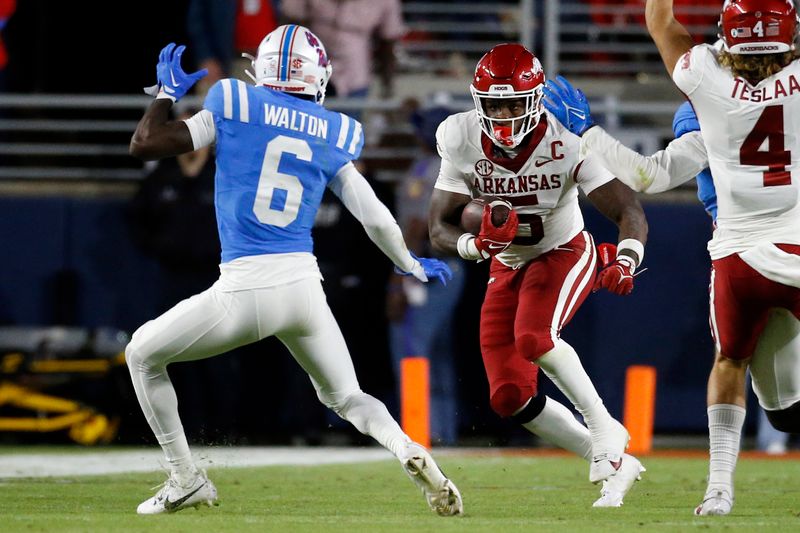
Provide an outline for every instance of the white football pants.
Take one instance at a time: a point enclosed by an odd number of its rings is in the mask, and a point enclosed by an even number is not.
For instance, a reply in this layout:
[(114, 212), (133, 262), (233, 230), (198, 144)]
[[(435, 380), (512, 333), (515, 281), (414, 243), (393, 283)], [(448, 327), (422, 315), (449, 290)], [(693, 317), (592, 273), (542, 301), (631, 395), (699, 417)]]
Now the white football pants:
[(350, 422), (361, 432), (371, 436), (402, 460), (409, 440), (380, 401), (361, 391), (345, 341), (328, 305), (319, 279), (310, 278), (279, 286), (223, 293), (214, 287), (183, 301), (159, 317), (142, 325), (134, 334), (126, 350), (126, 358), (139, 402), (146, 418), (169, 460), (173, 460), (169, 447), (171, 442), (185, 439), (178, 413), (177, 397), (165, 369), (169, 363), (207, 358), (272, 335), (280, 339), (309, 376), (322, 403)]
[(759, 340), (753, 357), (750, 363), (752, 385), (761, 406), (765, 409), (771, 411), (786, 409), (800, 400), (800, 323), (791, 312), (781, 307), (770, 310), (768, 322)]

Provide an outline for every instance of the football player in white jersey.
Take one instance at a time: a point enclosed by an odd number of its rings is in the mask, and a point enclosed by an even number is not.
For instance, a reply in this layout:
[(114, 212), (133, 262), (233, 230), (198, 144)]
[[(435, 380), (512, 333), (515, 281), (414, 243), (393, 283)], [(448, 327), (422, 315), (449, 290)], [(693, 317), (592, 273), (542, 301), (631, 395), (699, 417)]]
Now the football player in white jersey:
[(647, 0), (646, 17), (649, 30), (674, 81), (693, 104), (703, 133), (691, 132), (669, 144), (667, 149), (647, 158), (628, 150), (592, 123), (584, 96), (565, 82), (548, 86), (546, 106), (573, 132), (582, 136), (582, 150), (599, 155), (604, 164), (634, 189), (650, 193), (661, 192), (688, 181), (706, 166), (710, 167), (718, 197), (717, 227), (708, 246), (712, 261), (710, 321), (717, 352), (707, 387), (710, 447), (709, 481), (702, 503), (694, 509), (697, 515), (729, 515), (734, 501), (733, 479), (745, 414), (745, 376), (750, 365), (756, 392), (774, 427), (791, 433), (800, 430), (800, 359), (798, 355), (800, 327), (800, 218), (798, 163), (800, 156), (800, 63), (794, 50), (798, 24), (796, 7), (788, 0), (726, 0), (720, 19), (722, 50), (708, 45), (695, 45), (683, 26), (674, 19), (671, 0)]
[(395, 263), (398, 272), (425, 281), (434, 277), (445, 283), (450, 268), (437, 259), (416, 258), (407, 248), (397, 223), (353, 164), (363, 145), (362, 125), (345, 115), (325, 109), (322, 105), (331, 69), (324, 46), (314, 34), (300, 25), (283, 25), (264, 38), (253, 61), (255, 86), (231, 78), (218, 81), (209, 91), (202, 111), (186, 121), (168, 121), (169, 110), (205, 73), (184, 74), (179, 61), (184, 48), (170, 44), (162, 50), (157, 69), (160, 92), (139, 123), (131, 141), (131, 154), (144, 159), (157, 159), (216, 144), (215, 204), (222, 248), (221, 278), (209, 289), (176, 305), (170, 311), (138, 328), (126, 350), (126, 358), (138, 400), (171, 468), (170, 476), (158, 493), (138, 506), (140, 515), (168, 512), (217, 501), (216, 488), (195, 465), (179, 418), (176, 395), (167, 373), (167, 364), (210, 357), (272, 335), (280, 339), (308, 374), (321, 402), (395, 455), (410, 478), (421, 489), (430, 509), (443, 516), (463, 513), (462, 500), (455, 485), (442, 473), (427, 450), (407, 437), (380, 401), (361, 391), (344, 339), (324, 297), (310, 231), (326, 186), (332, 190), (359, 221), (375, 244)]
[[(633, 273), (643, 258), (647, 227), (643, 212), (633, 193), (602, 167), (596, 157), (578, 158), (580, 139), (544, 113), (541, 102), (545, 77), (538, 59), (521, 44), (498, 44), (479, 61), (470, 89), (477, 109), (448, 117), (437, 130), (437, 143), (442, 162), (440, 172), (431, 201), (429, 228), (433, 248), (473, 261), (491, 260), (489, 284), (481, 312), (480, 333), (481, 350), (490, 388), (490, 406), (500, 416), (509, 417), (543, 439), (571, 451), (590, 462), (590, 482), (605, 482), (596, 507), (616, 507), (644, 469), (636, 458), (624, 453), (629, 439), (628, 431), (608, 413), (573, 348), (560, 337), (560, 333), (592, 289), (605, 288), (622, 296), (633, 291)], [(620, 241), (603, 265), (599, 275), (597, 253), (592, 237), (585, 229), (578, 201), (578, 185), (601, 212), (618, 225)], [(489, 195), (513, 208), (502, 227), (492, 225), (490, 204), (485, 207), (479, 235), (465, 232), (457, 223), (462, 209), (474, 196)], [(577, 422), (568, 408), (536, 392), (539, 367), (575, 405), (589, 429)]]

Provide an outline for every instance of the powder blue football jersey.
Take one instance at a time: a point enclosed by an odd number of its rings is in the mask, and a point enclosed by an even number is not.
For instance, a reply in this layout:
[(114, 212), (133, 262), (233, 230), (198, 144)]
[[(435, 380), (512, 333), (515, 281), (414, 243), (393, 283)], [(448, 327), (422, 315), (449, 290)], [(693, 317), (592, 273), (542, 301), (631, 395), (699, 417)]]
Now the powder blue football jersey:
[(208, 91), (204, 107), (213, 114), (216, 131), (216, 154), (215, 203), (223, 264), (240, 257), (266, 254), (314, 251), (311, 231), (325, 188), (342, 166), (359, 156), (364, 143), (361, 124), (348, 116), (327, 110), (316, 103), (264, 87), (249, 85), (239, 80), (222, 79)]

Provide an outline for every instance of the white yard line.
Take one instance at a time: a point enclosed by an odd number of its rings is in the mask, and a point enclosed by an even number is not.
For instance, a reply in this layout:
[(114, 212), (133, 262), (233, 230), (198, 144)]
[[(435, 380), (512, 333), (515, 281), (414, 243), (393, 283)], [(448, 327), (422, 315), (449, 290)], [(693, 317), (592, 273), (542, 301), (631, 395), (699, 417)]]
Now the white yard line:
[[(88, 453), (83, 450), (79, 453), (50, 453), (0, 455), (0, 479), (5, 478), (93, 475), (104, 474), (159, 471), (164, 469), (165, 460), (161, 451), (155, 448), (151, 450), (123, 451), (100, 451), (96, 453)], [(203, 447), (192, 449), (198, 465), (203, 468), (284, 465), (313, 465), (370, 462), (394, 459), (389, 452), (381, 448), (339, 448), (317, 447), (313, 448), (291, 447)]]

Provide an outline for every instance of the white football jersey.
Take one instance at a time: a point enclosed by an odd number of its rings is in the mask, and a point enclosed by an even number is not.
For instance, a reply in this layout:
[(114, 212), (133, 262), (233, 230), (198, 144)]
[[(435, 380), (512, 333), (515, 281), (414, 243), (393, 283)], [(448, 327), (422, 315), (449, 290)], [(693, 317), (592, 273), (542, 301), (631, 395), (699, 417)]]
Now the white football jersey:
[(569, 241), (584, 229), (584, 221), (579, 207), (577, 185), (587, 194), (613, 179), (613, 175), (591, 154), (584, 159), (580, 158), (580, 138), (569, 132), (557, 121), (543, 114), (540, 122), (532, 133), (532, 142), (518, 149), (516, 157), (510, 158), (499, 149), (482, 133), (475, 110), (449, 116), (438, 128), (436, 138), (442, 165), (435, 187), (442, 190), (471, 196), (490, 195), (501, 197), (511, 202), (519, 217), (519, 229), (512, 245), (496, 257), (504, 264), (516, 269), (530, 260)]
[(677, 62), (673, 75), (674, 82), (689, 97), (698, 117), (716, 190), (718, 206), (717, 228), (709, 245), (710, 258), (716, 259), (744, 251), (760, 242), (800, 244), (800, 205), (797, 200), (800, 187), (800, 61), (795, 61), (776, 74), (763, 80), (755, 86), (740, 78), (734, 78), (730, 70), (719, 65), (715, 49), (709, 45), (699, 45), (694, 47)]

